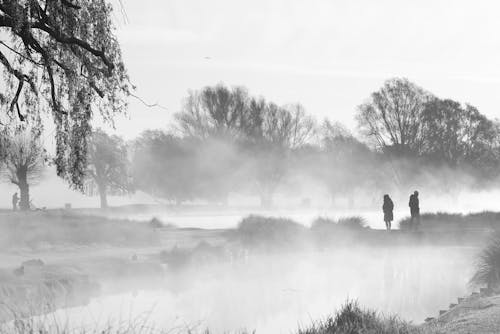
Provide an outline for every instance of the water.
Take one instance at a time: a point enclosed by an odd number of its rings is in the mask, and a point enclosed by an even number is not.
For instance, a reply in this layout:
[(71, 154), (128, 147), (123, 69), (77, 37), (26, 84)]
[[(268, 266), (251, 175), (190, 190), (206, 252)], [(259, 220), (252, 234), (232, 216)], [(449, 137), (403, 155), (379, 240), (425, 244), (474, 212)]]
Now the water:
[(421, 323), (427, 316), (436, 316), (439, 310), (444, 308), (466, 293), (467, 282), (470, 276), (472, 259), (475, 249), (435, 247), (405, 248), (401, 247), (368, 249), (354, 247), (349, 250), (251, 256), (245, 260), (233, 263), (221, 263), (191, 268), (175, 273), (166, 272), (161, 288), (147, 289), (147, 282), (130, 292), (93, 299), (89, 305), (57, 311), (51, 317), (60, 321), (71, 319), (72, 326), (78, 325), (95, 328), (111, 323), (139, 323), (145, 321), (165, 329), (179, 329), (194, 328), (200, 331), (208, 327), (215, 332), (233, 331), (245, 328), (260, 333), (292, 333), (301, 325), (305, 326), (334, 312), (347, 298), (356, 299), (365, 306), (372, 307), (387, 313), (396, 313), (405, 319)]

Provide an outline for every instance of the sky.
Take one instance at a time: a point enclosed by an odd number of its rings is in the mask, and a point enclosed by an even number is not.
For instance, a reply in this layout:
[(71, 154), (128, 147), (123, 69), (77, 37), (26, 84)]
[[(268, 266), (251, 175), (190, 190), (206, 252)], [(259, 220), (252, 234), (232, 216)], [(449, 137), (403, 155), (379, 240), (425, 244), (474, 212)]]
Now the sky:
[(219, 83), (246, 86), (252, 95), (262, 96), (279, 104), (300, 102), (318, 121), (326, 117), (343, 123), (355, 131), (356, 125), (354, 118), (357, 107), (390, 77), (406, 77), (438, 96), (473, 104), (491, 118), (500, 117), (500, 23), (498, 19), (500, 3), (493, 1), (450, 1), (352, 0), (346, 1), (324, 0), (256, 0), (252, 1), (220, 0), (153, 0), (129, 1), (111, 0), (115, 7), (115, 23), (125, 62), (132, 80), (137, 87), (136, 94), (149, 103), (158, 103), (164, 108), (149, 108), (132, 97), (128, 115), (117, 119), (116, 132), (131, 140), (146, 128), (168, 128), (173, 114), (179, 111), (188, 91)]

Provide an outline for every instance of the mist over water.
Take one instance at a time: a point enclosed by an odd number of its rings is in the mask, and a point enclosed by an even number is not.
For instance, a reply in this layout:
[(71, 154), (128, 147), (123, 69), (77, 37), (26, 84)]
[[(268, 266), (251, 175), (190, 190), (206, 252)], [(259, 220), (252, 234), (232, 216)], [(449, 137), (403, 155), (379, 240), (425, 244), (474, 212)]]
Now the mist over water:
[(126, 293), (93, 299), (88, 305), (56, 312), (55, 317), (61, 319), (72, 319), (72, 323), (93, 326), (123, 319), (138, 319), (147, 318), (149, 322), (163, 328), (195, 328), (200, 331), (208, 327), (215, 332), (233, 331), (244, 328), (262, 333), (290, 333), (297, 329), (299, 325), (306, 326), (314, 319), (321, 319), (332, 313), (348, 299), (356, 299), (366, 306), (398, 314), (402, 317), (420, 323), (426, 317), (435, 316), (438, 311), (465, 294), (474, 250), (466, 248), (420, 247), (383, 247), (369, 248), (355, 247), (334, 251), (249, 256), (242, 261), (189, 268), (184, 271), (165, 275), (163, 286), (153, 289), (146, 288), (146, 284)]
[[(181, 228), (206, 228), (223, 229), (236, 227), (242, 218), (251, 214), (261, 214), (267, 216), (288, 218), (309, 227), (313, 220), (319, 217), (326, 217), (336, 219), (344, 217), (357, 216), (364, 218), (369, 227), (377, 229), (384, 229), (382, 206), (382, 197), (367, 201), (355, 202), (352, 207), (346, 199), (337, 200), (337, 207), (332, 207), (327, 197), (318, 198), (311, 207), (305, 208), (300, 205), (300, 199), (282, 197), (275, 209), (262, 209), (244, 202), (235, 200), (230, 207), (212, 206), (206, 206), (190, 208), (190, 206), (180, 207), (170, 207), (163, 209), (159, 208), (133, 213), (110, 212), (105, 215), (111, 217), (124, 218), (141, 221), (148, 221), (155, 217), (166, 223), (170, 223)], [(500, 195), (500, 190), (465, 190), (452, 194), (442, 194), (439, 189), (424, 189), (423, 191), (419, 189), (421, 194), (420, 202), (422, 213), (448, 212), (465, 214), (486, 211), (496, 211), (498, 207), (498, 199)], [(394, 198), (395, 206), (393, 227), (397, 229), (397, 222), (409, 216), (408, 197), (412, 190), (408, 190), (408, 196), (402, 194)]]
[[(163, 329), (193, 329), (200, 332), (207, 328), (216, 333), (246, 329), (264, 333), (291, 333), (333, 313), (348, 299), (358, 300), (360, 304), (387, 314), (396, 314), (404, 319), (420, 324), (425, 318), (436, 316), (440, 309), (445, 309), (458, 298), (470, 293), (468, 283), (472, 275), (474, 261), (479, 248), (467, 246), (432, 246), (425, 244), (410, 246), (401, 245), (366, 247), (352, 239), (352, 244), (323, 250), (301, 250), (272, 253), (246, 253), (245, 258), (190, 266), (177, 271), (165, 266), (163, 274), (141, 279), (119, 291), (114, 288), (120, 281), (100, 281), (101, 293), (85, 305), (60, 309), (43, 317), (50, 321), (66, 323), (73, 328), (103, 328), (109, 325), (144, 321)], [(299, 201), (295, 198), (282, 197), (276, 201), (276, 209), (263, 209), (241, 202), (226, 206), (189, 205), (179, 206), (152, 206), (148, 209), (110, 210), (104, 213), (90, 211), (90, 215), (101, 214), (113, 218), (124, 218), (146, 224), (153, 218), (180, 228), (235, 229), (244, 217), (255, 213), (271, 217), (284, 217), (309, 227), (317, 217), (339, 218), (354, 216), (361, 216), (371, 229), (384, 229), (383, 214), (379, 203), (364, 200), (351, 205), (347, 199), (340, 199), (334, 209), (326, 199), (313, 200), (310, 208), (292, 204)], [(454, 195), (442, 195), (427, 188), (421, 191), (421, 212), (450, 211), (464, 213), (495, 209), (498, 191), (463, 191)], [(395, 206), (393, 227), (397, 228), (397, 221), (409, 216), (406, 194), (393, 196)]]

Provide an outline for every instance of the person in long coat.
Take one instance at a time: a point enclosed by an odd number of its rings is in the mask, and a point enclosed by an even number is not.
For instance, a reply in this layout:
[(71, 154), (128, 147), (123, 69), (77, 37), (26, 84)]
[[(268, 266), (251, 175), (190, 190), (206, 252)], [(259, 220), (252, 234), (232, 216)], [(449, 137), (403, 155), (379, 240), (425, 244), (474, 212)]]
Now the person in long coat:
[(417, 230), (420, 224), (420, 214), (419, 199), (419, 195), (418, 191), (414, 191), (414, 193), (410, 196), (409, 203), (411, 217), (410, 224), (410, 229), (413, 230)]
[(393, 212), (394, 206), (393, 202), (389, 196), (388, 194), (385, 194), (383, 198), (384, 202), (383, 203), (383, 207), (382, 207), (384, 215), (384, 221), (386, 225), (386, 228), (389, 232), (391, 229), (391, 223), (393, 220)]

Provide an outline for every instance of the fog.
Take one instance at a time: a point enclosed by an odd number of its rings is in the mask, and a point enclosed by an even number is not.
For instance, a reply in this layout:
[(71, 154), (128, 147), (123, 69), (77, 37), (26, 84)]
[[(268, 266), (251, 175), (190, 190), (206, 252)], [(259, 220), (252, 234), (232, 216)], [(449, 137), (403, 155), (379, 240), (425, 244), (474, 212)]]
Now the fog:
[[(493, 182), (486, 184), (478, 174), (442, 166), (415, 165), (412, 159), (399, 159), (390, 163), (366, 157), (376, 151), (364, 151), (349, 155), (349, 160), (330, 160), (332, 152), (325, 150), (297, 153), (286, 159), (248, 154), (245, 148), (216, 142), (190, 147), (187, 155), (171, 149), (186, 139), (161, 130), (152, 137), (164, 144), (161, 151), (132, 151), (131, 168), (139, 189), (123, 196), (110, 195), (108, 209), (95, 209), (98, 199), (68, 189), (67, 184), (50, 174), (31, 190), (31, 196), (40, 210), (33, 213), (2, 213), (6, 218), (16, 220), (4, 233), (8, 242), (0, 244), (6, 251), (4, 270), (15, 275), (22, 261), (41, 258), (47, 269), (28, 270), (21, 264), (22, 274), (31, 285), (42, 277), (60, 281), (58, 268), (63, 268), (62, 279), (70, 282), (80, 275), (100, 288), (75, 302), (72, 292), (43, 314), (33, 313), (29, 319), (42, 322), (44, 327), (62, 324), (73, 329), (85, 328), (89, 330), (140, 323), (181, 332), (188, 329), (195, 333), (208, 329), (216, 333), (230, 332), (246, 329), (260, 333), (290, 333), (333, 314), (348, 300), (356, 300), (363, 306), (419, 324), (473, 290), (469, 284), (484, 235), (472, 235), (466, 243), (454, 236), (461, 231), (428, 232), (425, 227), (420, 234), (385, 232), (382, 196), (390, 193), (394, 203), (394, 229), (398, 229), (398, 222), (409, 217), (408, 196), (415, 190), (419, 190), (421, 213), (468, 213), (496, 210), (499, 193)], [(328, 245), (315, 243), (310, 237), (288, 247), (264, 251), (247, 245), (232, 235), (246, 216), (255, 215), (290, 219), (309, 229), (318, 217), (336, 220), (348, 217), (360, 217), (367, 227), (353, 234), (333, 236)], [(162, 252), (189, 252), (206, 243), (209, 247), (222, 247), (215, 259), (201, 255), (201, 260), (178, 267), (162, 260)], [(0, 201), (8, 204), (13, 188), (5, 187), (0, 196)], [(278, 169), (279, 179), (268, 178), (269, 167)], [(286, 243), (289, 231), (272, 231)], [(41, 226), (37, 224), (48, 224), (44, 233)], [(40, 219), (36, 214), (49, 217)], [(69, 202), (70, 208), (62, 209)]]
[[(0, 333), (98, 333), (135, 334), (153, 326), (169, 333), (291, 333), (336, 314), (349, 299), (381, 314), (412, 322), (419, 330), (463, 299), (486, 298), (500, 290), (500, 241), (491, 244), (493, 236), (500, 236), (500, 121), (492, 112), (499, 81), (491, 70), (499, 61), (497, 39), (491, 36), (498, 23), (493, 4), (479, 6), (450, 3), (402, 5), (391, 0), (375, 5), (367, 0), (348, 5), (322, 0), (315, 4), (288, 0), (244, 4), (226, 0), (125, 3), (121, 0), (79, 1), (29, 1), (2, 1), (0, 11), (0, 130)], [(452, 22), (467, 22), (467, 33), (457, 34)], [(446, 322), (441, 317), (431, 324)]]
[[(470, 276), (472, 250), (464, 248), (421, 247), (417, 248), (399, 247), (391, 248), (379, 247), (372, 249), (354, 247), (333, 252), (314, 252), (250, 256), (241, 261), (186, 268), (182, 271), (174, 274), (166, 272), (156, 288), (145, 288), (151, 283), (147, 280), (129, 292), (93, 299), (88, 305), (56, 312), (53, 317), (59, 321), (70, 319), (72, 324), (94, 327), (116, 322), (133, 320), (138, 323), (146, 319), (149, 324), (169, 329), (194, 328), (198, 331), (208, 328), (216, 332), (234, 331), (244, 328), (262, 333), (291, 333), (301, 326), (307, 326), (314, 320), (321, 319), (330, 314), (348, 299), (358, 299), (363, 305), (399, 315), (415, 322), (422, 322), (424, 318), (433, 316), (467, 292), (466, 284)], [(110, 289), (118, 282), (106, 282), (104, 289)]]
[[(394, 314), (420, 325), (426, 317), (436, 317), (439, 311), (472, 291), (469, 281), (472, 276), (476, 256), (480, 249), (477, 244), (447, 242), (445, 233), (439, 234), (444, 242), (420, 242), (411, 246), (391, 241), (399, 236), (388, 233), (388, 239), (376, 239), (369, 245), (355, 236), (342, 241), (332, 240), (331, 245), (323, 249), (314, 244), (266, 252), (248, 248), (223, 234), (214, 239), (199, 234), (198, 229), (227, 231), (237, 228), (242, 219), (251, 214), (288, 218), (309, 228), (317, 217), (339, 218), (358, 216), (376, 233), (385, 228), (381, 207), (384, 190), (377, 191), (372, 187), (361, 187), (348, 196), (339, 196), (333, 201), (326, 188), (314, 180), (299, 177), (299, 173), (287, 176), (276, 191), (272, 207), (262, 207), (258, 196), (252, 191), (230, 192), (226, 203), (214, 203), (201, 198), (177, 204), (142, 193), (109, 197), (110, 209), (100, 210), (79, 207), (95, 205), (98, 199), (77, 194), (46, 196), (48, 187), (57, 195), (60, 184), (49, 178), (31, 190), (39, 205), (47, 205), (49, 214), (69, 201), (73, 208), (64, 214), (112, 220), (127, 219), (118, 223), (125, 227), (132, 223), (149, 229), (160, 239), (141, 246), (130, 240), (112, 236), (111, 230), (98, 229), (99, 238), (93, 241), (87, 222), (83, 221), (90, 236), (79, 231), (64, 228), (64, 216), (52, 234), (63, 236), (64, 244), (40, 242), (32, 249), (18, 248), (10, 249), (9, 267), (19, 259), (41, 258), (48, 266), (73, 266), (99, 285), (99, 291), (82, 302), (61, 304), (46, 314), (32, 317), (33, 321), (40, 321), (44, 327), (63, 324), (73, 329), (103, 329), (110, 325), (119, 327), (131, 322), (181, 332), (190, 329), (194, 333), (209, 329), (215, 333), (230, 332), (246, 329), (264, 333), (290, 333), (332, 314), (348, 300), (356, 300), (362, 305), (386, 314)], [(494, 189), (476, 189), (465, 180), (456, 192), (448, 193), (442, 189), (440, 180), (436, 178), (426, 186), (410, 186), (391, 194), (394, 202), (394, 228), (398, 227), (397, 222), (409, 216), (408, 196), (415, 188), (420, 191), (421, 213), (440, 212), (468, 213), (496, 209), (499, 192)], [(133, 254), (139, 254), (138, 263), (158, 266), (157, 253), (176, 248), (191, 249), (205, 240), (211, 245), (221, 245), (226, 253), (242, 247), (243, 256), (204, 260), (178, 268), (163, 263), (159, 272), (142, 273), (140, 269), (126, 269)], [(29, 213), (19, 217), (19, 230), (25, 224), (33, 224)], [(153, 218), (169, 228), (153, 229), (149, 227)], [(435, 176), (429, 171), (424, 178), (429, 181)], [(299, 186), (291, 192), (287, 191), (293, 182)], [(93, 268), (88, 262), (103, 263)], [(108, 270), (115, 276), (104, 275)]]

